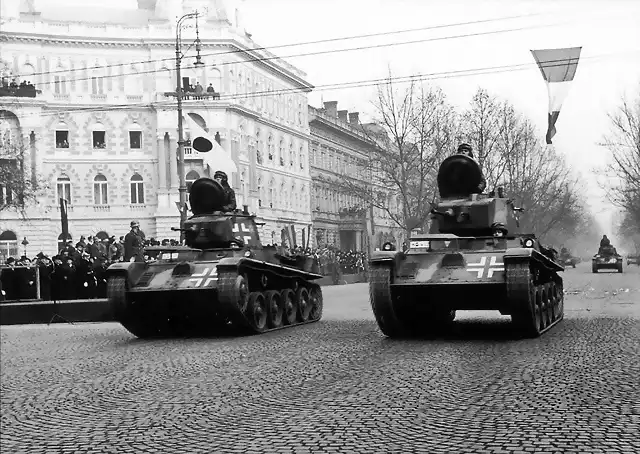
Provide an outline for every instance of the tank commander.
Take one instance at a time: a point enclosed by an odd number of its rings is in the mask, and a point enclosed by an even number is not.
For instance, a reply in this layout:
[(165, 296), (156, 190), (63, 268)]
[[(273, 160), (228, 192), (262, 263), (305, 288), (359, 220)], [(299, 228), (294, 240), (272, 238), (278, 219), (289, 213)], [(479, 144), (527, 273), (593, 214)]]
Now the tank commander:
[(144, 247), (145, 235), (140, 229), (140, 224), (136, 221), (131, 221), (130, 225), (131, 229), (129, 233), (125, 236), (124, 243), (124, 261), (144, 261)]
[(214, 180), (216, 181), (223, 187), (225, 196), (224, 205), (223, 203), (222, 211), (236, 211), (236, 200), (235, 193), (228, 183), (228, 178), (225, 172), (220, 171), (216, 171), (214, 175)]
[[(475, 161), (472, 149), (470, 145), (466, 143), (461, 143), (458, 147), (456, 154), (464, 155), (469, 157)], [(481, 171), (481, 179), (475, 192), (481, 194), (485, 190), (486, 186), (486, 181)]]

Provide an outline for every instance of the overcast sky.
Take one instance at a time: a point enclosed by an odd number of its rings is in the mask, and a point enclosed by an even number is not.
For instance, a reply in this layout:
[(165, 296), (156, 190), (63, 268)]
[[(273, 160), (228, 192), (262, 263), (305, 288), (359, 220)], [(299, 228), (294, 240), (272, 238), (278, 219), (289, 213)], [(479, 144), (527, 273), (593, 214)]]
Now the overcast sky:
[[(461, 77), (439, 78), (430, 82), (443, 88), (451, 102), (463, 109), (479, 86), (511, 102), (539, 126), (541, 139), (545, 135), (548, 103), (546, 85), (530, 54), (531, 49), (583, 46), (582, 55), (573, 84), (561, 110), (554, 145), (589, 183), (589, 202), (604, 230), (609, 236), (612, 214), (597, 184), (593, 169), (606, 163), (607, 152), (595, 144), (608, 129), (607, 112), (615, 108), (622, 96), (640, 88), (640, 0), (540, 0), (530, 1), (508, 0), (243, 0), (245, 26), (259, 45), (276, 47), (272, 50), (307, 73), (309, 82), (319, 88), (309, 96), (311, 105), (320, 106), (322, 101), (337, 100), (339, 109), (371, 113), (371, 101), (375, 95), (375, 87), (348, 88), (325, 90), (324, 85), (384, 78), (390, 67), (394, 76), (437, 73), (507, 65), (530, 64), (525, 70)], [(280, 48), (274, 46), (375, 33), (390, 32), (512, 16), (529, 15), (521, 18), (404, 33), (389, 34), (373, 38), (341, 40), (329, 43)], [(398, 45), (300, 57), (295, 54), (386, 44)], [(108, 5), (136, 7), (136, 0), (111, 0)], [(68, 4), (103, 4), (94, 0), (64, 0)], [(476, 34), (508, 29), (512, 31), (483, 35)], [(453, 35), (477, 35), (457, 38)]]

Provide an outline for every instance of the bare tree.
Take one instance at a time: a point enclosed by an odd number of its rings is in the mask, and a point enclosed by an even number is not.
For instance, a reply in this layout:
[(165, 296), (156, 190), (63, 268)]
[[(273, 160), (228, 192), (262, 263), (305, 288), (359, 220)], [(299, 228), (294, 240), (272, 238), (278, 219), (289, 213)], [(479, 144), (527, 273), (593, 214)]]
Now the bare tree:
[(623, 98), (619, 107), (609, 115), (611, 131), (604, 136), (601, 145), (607, 148), (610, 153), (611, 160), (605, 172), (608, 177), (607, 196), (611, 202), (625, 211), (630, 224), (635, 225), (638, 233), (640, 233), (640, 84), (633, 100)]
[(404, 91), (397, 87), (390, 76), (387, 82), (379, 86), (377, 97), (373, 104), (376, 112), (373, 123), (361, 125), (361, 129), (372, 145), (369, 155), (356, 165), (356, 169), (330, 183), (338, 186), (341, 191), (362, 201), (363, 208), (372, 207), (380, 209), (398, 226), (408, 232), (417, 224), (424, 224), (428, 217), (432, 202), (436, 196), (436, 174), (443, 156), (452, 150), (456, 127), (454, 109), (447, 102), (442, 90), (411, 83)]
[(28, 218), (27, 208), (37, 202), (39, 194), (44, 187), (44, 182), (38, 178), (31, 163), (29, 149), (19, 135), (12, 134), (10, 130), (0, 131), (0, 212), (13, 211), (17, 213), (24, 219)]

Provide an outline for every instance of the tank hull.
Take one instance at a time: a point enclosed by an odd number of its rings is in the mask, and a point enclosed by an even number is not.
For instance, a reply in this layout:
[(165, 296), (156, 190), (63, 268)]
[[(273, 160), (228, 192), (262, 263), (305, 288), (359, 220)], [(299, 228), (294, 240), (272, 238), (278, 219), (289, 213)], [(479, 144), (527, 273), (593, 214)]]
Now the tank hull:
[(610, 256), (612, 257), (601, 256), (597, 256), (592, 259), (592, 271), (595, 273), (602, 269), (618, 270), (619, 274), (623, 272), (623, 261), (622, 257)]
[(512, 247), (518, 242), (502, 242), (501, 247), (487, 247), (487, 240), (469, 240), (465, 249), (448, 248), (440, 251), (421, 250), (417, 247), (411, 248), (405, 253), (378, 253), (371, 261), (370, 297), (373, 311), (379, 326), (385, 335), (392, 337), (423, 334), (448, 327), (455, 317), (455, 310), (497, 310), (506, 315), (511, 315), (514, 322), (527, 337), (538, 337), (563, 319), (563, 297), (562, 280), (557, 272), (563, 270), (561, 266), (535, 248)]
[(240, 251), (201, 251), (182, 247), (174, 260), (162, 260), (148, 263), (140, 262), (114, 264), (108, 270), (108, 297), (115, 319), (134, 335), (141, 338), (221, 334), (234, 334), (238, 335), (255, 334), (318, 321), (321, 317), (323, 304), (321, 288), (312, 281), (322, 276), (306, 271), (240, 255)]

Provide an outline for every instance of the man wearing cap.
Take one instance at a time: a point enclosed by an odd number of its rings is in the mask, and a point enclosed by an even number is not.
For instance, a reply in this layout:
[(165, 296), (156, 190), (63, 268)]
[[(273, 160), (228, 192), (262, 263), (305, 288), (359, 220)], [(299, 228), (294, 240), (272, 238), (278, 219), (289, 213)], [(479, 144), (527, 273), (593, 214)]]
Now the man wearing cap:
[[(470, 145), (466, 143), (461, 143), (458, 147), (456, 154), (459, 154), (467, 156), (475, 161), (472, 149)], [(486, 181), (481, 170), (481, 179), (475, 192), (481, 194), (485, 190), (486, 186)]]
[(220, 171), (216, 171), (214, 175), (214, 180), (220, 183), (224, 190), (225, 198), (222, 209), (222, 211), (234, 211), (236, 208), (236, 200), (235, 193), (228, 183), (228, 178), (225, 172)]
[(130, 221), (131, 231), (125, 236), (124, 247), (124, 261), (144, 261), (144, 257), (143, 253), (145, 237), (144, 233), (140, 229), (138, 221)]

